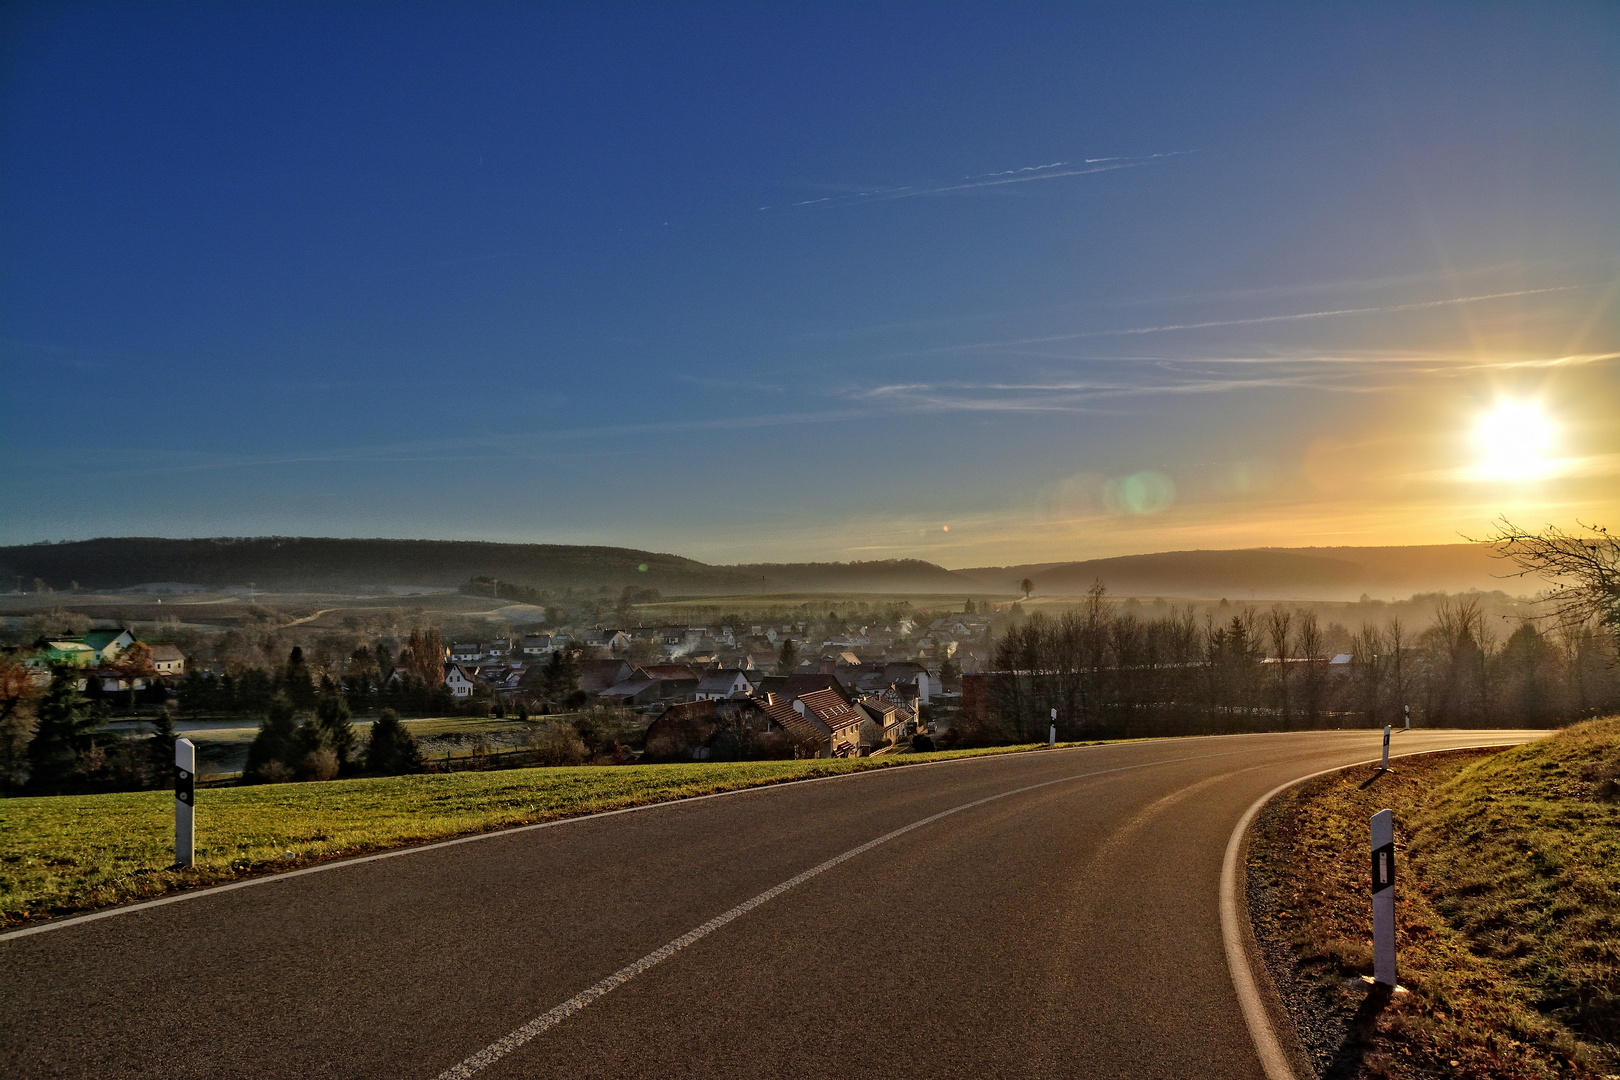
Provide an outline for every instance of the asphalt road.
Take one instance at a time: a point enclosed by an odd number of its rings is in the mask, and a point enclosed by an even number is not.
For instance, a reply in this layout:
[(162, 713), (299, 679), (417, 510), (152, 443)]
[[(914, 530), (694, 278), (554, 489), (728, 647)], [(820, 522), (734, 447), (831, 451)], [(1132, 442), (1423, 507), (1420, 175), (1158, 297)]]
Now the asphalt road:
[[(463, 1071), (481, 1077), (926, 1077), (1257, 1078), (1263, 1076), (1226, 964), (1217, 905), (1222, 857), (1235, 824), (1258, 796), (1297, 776), (1378, 756), (1379, 732), (1335, 732), (1172, 740), (1044, 752), (873, 772), (599, 817), (305, 875), (0, 942), (0, 1074), (9, 1077), (378, 1077), (431, 1080), (495, 1043), (508, 1052)], [(516, 1047), (503, 1039), (618, 971), (729, 912), (730, 919)], [(1394, 753), (1522, 740), (1541, 732), (1398, 733)], [(846, 858), (739, 914), (734, 907), (905, 826), (917, 826)]]

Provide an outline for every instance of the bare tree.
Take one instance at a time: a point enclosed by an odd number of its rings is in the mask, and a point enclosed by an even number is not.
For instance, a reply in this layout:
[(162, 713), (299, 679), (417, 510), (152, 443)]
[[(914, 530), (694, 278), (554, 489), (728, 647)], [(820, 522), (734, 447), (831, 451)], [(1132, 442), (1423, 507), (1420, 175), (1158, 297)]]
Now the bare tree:
[(1595, 621), (1620, 646), (1620, 539), (1600, 525), (1580, 526), (1588, 535), (1571, 535), (1552, 525), (1538, 533), (1516, 527), (1505, 517), (1500, 520), (1495, 533), (1482, 541), (1494, 545), (1493, 556), (1515, 562), (1521, 569), (1507, 576), (1539, 575), (1553, 588), (1541, 601), (1551, 607), (1547, 615), (1565, 630)]
[(1297, 637), (1298, 655), (1304, 661), (1305, 697), (1305, 711), (1308, 722), (1314, 723), (1321, 713), (1325, 674), (1322, 666), (1325, 661), (1325, 641), (1315, 613), (1310, 611), (1300, 611), (1299, 616), (1299, 629)]
[(1276, 693), (1280, 719), (1285, 730), (1289, 725), (1291, 708), (1289, 697), (1289, 680), (1288, 676), (1293, 614), (1281, 604), (1272, 606), (1266, 617), (1265, 626), (1271, 649), (1277, 660)]

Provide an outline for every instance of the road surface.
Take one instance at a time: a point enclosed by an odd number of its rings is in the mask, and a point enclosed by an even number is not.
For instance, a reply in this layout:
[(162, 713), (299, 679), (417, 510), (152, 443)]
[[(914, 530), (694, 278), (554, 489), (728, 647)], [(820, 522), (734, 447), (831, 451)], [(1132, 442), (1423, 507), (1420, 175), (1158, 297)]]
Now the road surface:
[[(1229, 837), (1251, 803), (1281, 783), (1327, 768), (1377, 758), (1381, 732), (1336, 732), (1164, 740), (984, 758), (858, 774), (586, 819), (335, 868), (0, 941), (0, 1074), (9, 1077), (482, 1077), (920, 1077), (1259, 1078), (1264, 1075), (1228, 969), (1219, 916), (1219, 877)], [(1397, 733), (1394, 753), (1523, 740), (1544, 732)]]

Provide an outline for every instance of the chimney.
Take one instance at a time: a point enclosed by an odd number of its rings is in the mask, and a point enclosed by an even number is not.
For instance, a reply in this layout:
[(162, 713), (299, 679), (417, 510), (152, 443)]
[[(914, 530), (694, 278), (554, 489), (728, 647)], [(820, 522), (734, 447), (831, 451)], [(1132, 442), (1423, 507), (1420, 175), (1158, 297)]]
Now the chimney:
[(822, 658), (820, 665), (820, 671), (824, 674), (834, 674), (836, 669), (836, 659), (830, 655)]

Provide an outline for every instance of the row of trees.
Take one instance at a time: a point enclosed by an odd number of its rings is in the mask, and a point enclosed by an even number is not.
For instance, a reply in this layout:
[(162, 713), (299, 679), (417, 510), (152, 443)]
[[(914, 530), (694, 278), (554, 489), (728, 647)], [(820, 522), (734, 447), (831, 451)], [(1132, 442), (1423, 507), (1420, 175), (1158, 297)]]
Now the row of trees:
[(148, 736), (129, 738), (106, 729), (106, 703), (86, 697), (79, 687), (84, 671), (71, 665), (52, 668), (50, 680), (41, 693), (32, 672), (7, 658), (0, 660), (0, 793), (50, 794), (67, 791), (129, 790), (164, 786), (171, 781), (175, 732), (169, 711), (158, 711)]
[(1064, 736), (1172, 734), (1196, 731), (1283, 730), (1399, 722), (1409, 704), (1417, 723), (1453, 726), (1537, 726), (1620, 708), (1620, 681), (1612, 645), (1591, 625), (1550, 632), (1528, 621), (1502, 636), (1495, 634), (1476, 603), (1466, 599), (1442, 601), (1433, 625), (1415, 637), (1396, 619), (1354, 634), (1350, 664), (1330, 664), (1314, 613), (1277, 606), (1263, 612), (1244, 608), (1224, 623), (1198, 618), (1191, 608), (1147, 620), (1111, 604), (1098, 586), (1081, 608), (1051, 619), (1039, 613), (1007, 631), (996, 645), (994, 672), (986, 677), (986, 713), (966, 716), (958, 739), (1032, 739), (1044, 731), (1054, 708)]
[[(301, 648), (294, 646), (281, 667), (239, 666), (222, 674), (197, 670), (188, 673), (177, 688), (180, 707), (188, 713), (213, 715), (266, 714), (277, 696), (285, 697), (296, 710), (313, 710), (321, 699), (341, 695), (353, 714), (389, 709), (408, 715), (451, 715), (463, 710), (486, 708), (488, 702), (457, 700), (444, 684), (443, 643), (437, 629), (415, 629), (396, 655), (384, 641), (355, 648), (344, 665), (328, 667), (317, 676), (311, 669)], [(570, 652), (556, 652), (543, 670), (531, 697), (570, 707), (579, 705), (580, 664)]]
[(1510, 628), (1491, 621), (1475, 599), (1440, 597), (1430, 626), (1414, 636), (1399, 619), (1365, 625), (1350, 637), (1349, 664), (1330, 664), (1324, 634), (1313, 612), (1277, 605), (1263, 611), (1245, 607), (1221, 623), (1189, 607), (1144, 620), (1134, 607), (1113, 605), (1099, 582), (1079, 608), (1052, 619), (1039, 614), (1008, 628), (997, 644), (983, 699), (966, 708), (952, 739), (960, 743), (1034, 738), (1044, 731), (1054, 709), (1064, 735), (1110, 734), (1135, 735), (1396, 723), (1409, 705), (1419, 724), (1466, 726), (1541, 726), (1620, 709), (1620, 541), (1598, 526), (1573, 535), (1552, 527), (1536, 533), (1503, 520), (1489, 541), (1497, 555), (1516, 564), (1518, 575), (1541, 574), (1553, 587), (1542, 599), (1542, 620), (1524, 618)]
[[(48, 684), (40, 692), (29, 670), (8, 660), (0, 661), (0, 794), (46, 794), (161, 788), (171, 783), (176, 733), (170, 710), (160, 710), (149, 719), (150, 733), (133, 736), (108, 729), (105, 704), (86, 697), (78, 688), (83, 672), (72, 666), (53, 667)], [(312, 711), (300, 711), (285, 693), (274, 695), (249, 750), (243, 778), (249, 782), (273, 782), (300, 779), (327, 779), (347, 773), (395, 774), (422, 770), (424, 761), (419, 747), (394, 710), (384, 709), (364, 742), (359, 737), (346, 701), (338, 694), (319, 696)]]
[(356, 735), (349, 706), (341, 696), (334, 694), (321, 697), (313, 713), (300, 714), (284, 694), (273, 699), (258, 733), (249, 747), (243, 778), (246, 782), (283, 782), (293, 780), (323, 780), (363, 771), (378, 774), (396, 774), (420, 771), (424, 766), (421, 751), (414, 737), (403, 726), (396, 710), (384, 709), (373, 726), (362, 756), (358, 751)]

